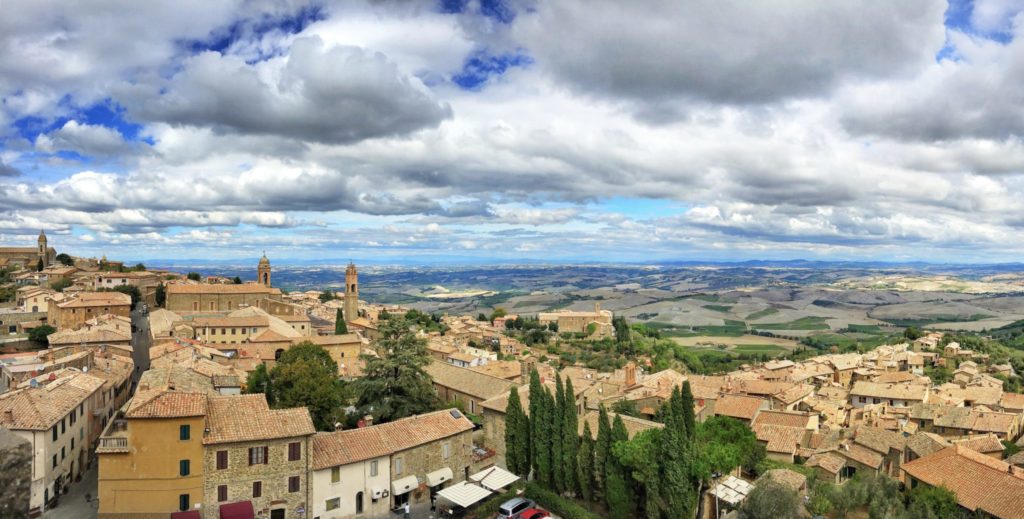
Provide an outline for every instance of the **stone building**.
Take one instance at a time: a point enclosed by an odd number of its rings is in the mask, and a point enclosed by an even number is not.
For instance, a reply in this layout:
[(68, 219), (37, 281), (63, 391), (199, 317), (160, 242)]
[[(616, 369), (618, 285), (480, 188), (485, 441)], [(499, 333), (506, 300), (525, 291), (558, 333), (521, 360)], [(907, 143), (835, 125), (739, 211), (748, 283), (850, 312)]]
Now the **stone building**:
[(601, 309), (600, 303), (595, 303), (593, 312), (564, 310), (553, 312), (542, 312), (538, 314), (538, 320), (543, 325), (556, 322), (560, 334), (565, 332), (583, 334), (589, 337), (600, 338), (614, 335), (614, 328), (612, 324), (613, 315), (611, 311)]
[(61, 493), (81, 475), (87, 463), (89, 444), (88, 433), (96, 404), (95, 398), (104, 384), (104, 380), (82, 373), (74, 373), (55, 380), (44, 386), (37, 384), (0, 395), (0, 428), (8, 430), (34, 446), (31, 465), (31, 490), (29, 494), (29, 510), (33, 515), (41, 512)]
[(471, 414), (479, 414), (483, 412), (483, 402), (492, 398), (503, 395), (507, 396), (510, 388), (518, 385), (517, 381), (512, 381), (483, 373), (467, 368), (459, 367), (446, 362), (434, 360), (423, 369), (432, 378), (434, 387), (441, 401), (450, 404), (461, 403), (463, 408)]
[(49, 299), (47, 323), (59, 330), (75, 330), (85, 325), (86, 321), (108, 314), (130, 319), (132, 304), (130, 296), (119, 292), (82, 292), (71, 298), (60, 301)]
[(238, 284), (174, 284), (166, 286), (166, 309), (170, 311), (181, 315), (193, 313), (226, 313), (248, 306), (257, 306), (260, 300), (267, 299), (281, 300), (281, 290), (254, 283)]
[(345, 276), (345, 288), (343, 312), (345, 321), (355, 321), (359, 316), (358, 297), (358, 273), (354, 264), (350, 263), (346, 269)]
[(29, 517), (29, 497), (31, 492), (32, 446), (28, 441), (11, 432), (0, 428), (0, 517), (12, 519), (25, 519)]
[(271, 268), (270, 261), (264, 253), (259, 261), (257, 269), (257, 283), (269, 288), (271, 287)]
[(56, 250), (48, 246), (47, 238), (44, 232), (40, 231), (36, 247), (0, 247), (0, 267), (7, 267), (36, 268), (41, 260), (44, 267), (48, 266), (56, 261)]
[(310, 440), (315, 431), (309, 412), (304, 408), (270, 410), (263, 393), (231, 396), (210, 397), (207, 404), (206, 431), (203, 436), (204, 453), (203, 514), (204, 519), (218, 519), (223, 509), (229, 508), (254, 511), (261, 517), (284, 519), (305, 517), (304, 510), (309, 506), (308, 477), (310, 458)]

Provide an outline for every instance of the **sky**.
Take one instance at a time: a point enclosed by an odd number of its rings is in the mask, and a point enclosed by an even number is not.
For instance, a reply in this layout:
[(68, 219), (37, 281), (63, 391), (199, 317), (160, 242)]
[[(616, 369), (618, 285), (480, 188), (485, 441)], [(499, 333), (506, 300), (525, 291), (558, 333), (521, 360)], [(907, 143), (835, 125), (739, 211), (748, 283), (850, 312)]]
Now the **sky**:
[(41, 228), (59, 251), (132, 260), (257, 258), (263, 250), (274, 260), (575, 261), (652, 262), (672, 260), (741, 261), (755, 259), (868, 260), (973, 263), (1020, 261), (1024, 243), (1024, 0), (794, 2), (562, 0), (488, 0), (303, 2), (286, 0), (182, 0), (171, 2), (5, 0), (0, 6), (0, 245), (33, 245)]

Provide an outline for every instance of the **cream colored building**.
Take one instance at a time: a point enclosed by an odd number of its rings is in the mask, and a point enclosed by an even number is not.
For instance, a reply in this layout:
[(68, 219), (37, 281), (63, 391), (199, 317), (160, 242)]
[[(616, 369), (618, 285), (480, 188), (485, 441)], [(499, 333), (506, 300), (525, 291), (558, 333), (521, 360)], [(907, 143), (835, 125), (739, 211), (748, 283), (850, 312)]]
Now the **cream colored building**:
[(118, 292), (82, 292), (71, 298), (60, 301), (50, 299), (48, 307), (48, 323), (59, 331), (68, 329), (73, 330), (84, 326), (87, 321), (103, 315), (110, 314), (131, 319), (131, 296)]
[(554, 312), (542, 312), (538, 314), (538, 319), (541, 324), (557, 323), (559, 333), (573, 333), (584, 334), (589, 337), (598, 338), (614, 335), (614, 329), (612, 323), (613, 315), (611, 311), (601, 309), (600, 303), (595, 303), (594, 311), (590, 312), (584, 311), (574, 311), (566, 310)]

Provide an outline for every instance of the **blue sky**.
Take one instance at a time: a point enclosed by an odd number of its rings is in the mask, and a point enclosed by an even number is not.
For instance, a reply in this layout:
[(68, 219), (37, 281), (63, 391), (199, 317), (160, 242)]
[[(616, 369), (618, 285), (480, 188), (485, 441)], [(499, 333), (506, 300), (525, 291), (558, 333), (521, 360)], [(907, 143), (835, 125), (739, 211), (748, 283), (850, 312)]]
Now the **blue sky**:
[(574, 0), (555, 2), (480, 0), (262, 3), (231, 1), (133, 7), (13, 1), (0, 21), (0, 244), (31, 244), (42, 227), (61, 251), (145, 260), (185, 258), (251, 258), (264, 249), (276, 259), (361, 258), (586, 261), (821, 259), (975, 262), (1017, 261), (1024, 241), (1024, 100), (1014, 93), (1024, 81), (1023, 2), (1018, 0), (792, 3), (784, 7), (734, 2), (652, 4)]

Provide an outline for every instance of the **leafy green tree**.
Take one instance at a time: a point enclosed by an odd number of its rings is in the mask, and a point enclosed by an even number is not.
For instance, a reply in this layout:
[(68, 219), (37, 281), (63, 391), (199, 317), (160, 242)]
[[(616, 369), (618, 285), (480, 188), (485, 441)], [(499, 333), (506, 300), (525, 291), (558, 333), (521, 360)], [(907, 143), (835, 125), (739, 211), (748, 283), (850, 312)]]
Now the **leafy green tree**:
[(564, 405), (562, 431), (562, 462), (565, 491), (575, 494), (579, 492), (579, 482), (577, 477), (576, 466), (579, 439), (578, 432), (578, 415), (576, 411), (576, 404), (573, 385), (570, 378), (566, 377), (564, 385)]
[[(141, 292), (137, 286), (131, 285), (120, 285), (109, 290), (126, 294), (130, 296), (132, 308), (133, 307), (138, 304), (142, 298)], [(100, 291), (108, 290), (107, 289), (101, 289)]]
[(507, 315), (507, 311), (502, 308), (496, 308), (490, 315), (488, 320), (493, 324), (493, 323), (496, 318), (503, 317)]
[(903, 335), (907, 340), (913, 341), (923, 336), (922, 331), (918, 327), (914, 326), (909, 326), (904, 330)]
[(554, 397), (554, 405), (551, 417), (551, 453), (552, 476), (553, 488), (559, 493), (565, 492), (565, 474), (562, 454), (563, 446), (563, 431), (565, 407), (565, 401), (564, 388), (560, 374), (556, 372), (555, 377), (555, 383), (556, 389)]
[(765, 478), (757, 482), (740, 507), (739, 514), (739, 519), (798, 519), (802, 517), (801, 510), (801, 500), (795, 492), (784, 485), (772, 479)]
[(335, 327), (335, 335), (343, 335), (348, 333), (346, 321), (344, 317), (343, 310), (339, 307), (336, 312)]
[(595, 496), (595, 489), (596, 483), (595, 478), (594, 455), (594, 441), (589, 422), (585, 422), (582, 436), (577, 454), (577, 480), (581, 496), (587, 501), (593, 500)]
[(293, 346), (284, 352), (270, 373), (272, 392), (276, 407), (285, 408), (304, 406), (308, 408), (316, 428), (321, 431), (330, 431), (335, 429), (335, 424), (343, 419), (341, 407), (345, 400), (345, 390), (341, 382), (337, 377), (337, 365), (326, 351), (321, 346), (306, 342)]
[(161, 282), (155, 289), (155, 301), (157, 307), (164, 307), (166, 302), (166, 289), (165, 285)]
[(189, 272), (186, 277), (190, 280), (195, 281), (200, 281), (201, 279), (201, 274), (197, 272)]
[(61, 253), (56, 256), (56, 260), (60, 263), (65, 266), (73, 266), (74, 262), (73, 258), (69, 255), (65, 253)]
[(611, 411), (617, 414), (635, 417), (639, 417), (639, 411), (635, 401), (631, 400), (620, 400), (613, 403)]
[(61, 292), (73, 284), (72, 280), (68, 278), (60, 278), (50, 283), (50, 288), (56, 291)]
[(486, 315), (485, 314), (481, 312), (482, 313), (478, 313), (477, 320), (478, 321), (483, 322), (488, 320)]
[(628, 346), (631, 342), (631, 333), (629, 325), (624, 316), (614, 317), (612, 322), (615, 332), (615, 342), (621, 346)]
[(45, 265), (41, 257), (37, 262), (36, 267), (36, 271), (42, 271), (45, 267)]
[(423, 369), (430, 361), (425, 340), (416, 337), (405, 318), (393, 317), (381, 324), (379, 330), (380, 336), (376, 343), (376, 355), (362, 355), (361, 359), (365, 362), (364, 375), (353, 383), (353, 389), (359, 395), (356, 406), (374, 417), (375, 421), (382, 423), (434, 410), (440, 406), (430, 377)]
[(55, 327), (45, 324), (38, 326), (31, 329), (28, 336), (31, 341), (41, 344), (48, 344), (48, 336), (56, 331)]
[(134, 271), (142, 272), (146, 270), (146, 268), (144, 264), (140, 262), (135, 265), (132, 269)]
[(319, 296), (319, 300), (321, 303), (325, 303), (334, 299), (335, 299), (334, 293), (333, 295), (330, 290), (323, 290)]
[(246, 390), (247, 393), (265, 393), (267, 401), (270, 406), (274, 406), (275, 402), (272, 384), (270, 374), (265, 365), (261, 363), (255, 367), (257, 368), (247, 377)]
[(506, 410), (505, 431), (506, 463), (510, 471), (524, 477), (529, 474), (529, 419), (523, 410), (517, 387), (511, 387)]
[(911, 490), (907, 516), (914, 519), (958, 519), (963, 516), (957, 503), (955, 494), (944, 487), (931, 487), (921, 486)]
[(659, 462), (661, 437), (662, 431), (657, 429), (650, 429), (637, 434), (631, 441), (617, 443), (613, 450), (626, 472), (635, 483), (635, 491), (640, 497), (639, 502), (642, 503), (645, 517), (652, 519), (658, 519), (661, 515), (662, 504), (659, 487), (660, 483)]
[(730, 417), (722, 416), (715, 416), (708, 419), (698, 427), (695, 442), (700, 446), (701, 458), (708, 471), (715, 472), (727, 473), (738, 467), (754, 468), (764, 457), (764, 447), (758, 443), (753, 431), (741, 422)]
[(238, 285), (242, 284), (242, 281), (240, 277), (239, 276), (235, 276), (232, 281), (234, 282), (232, 283)]

